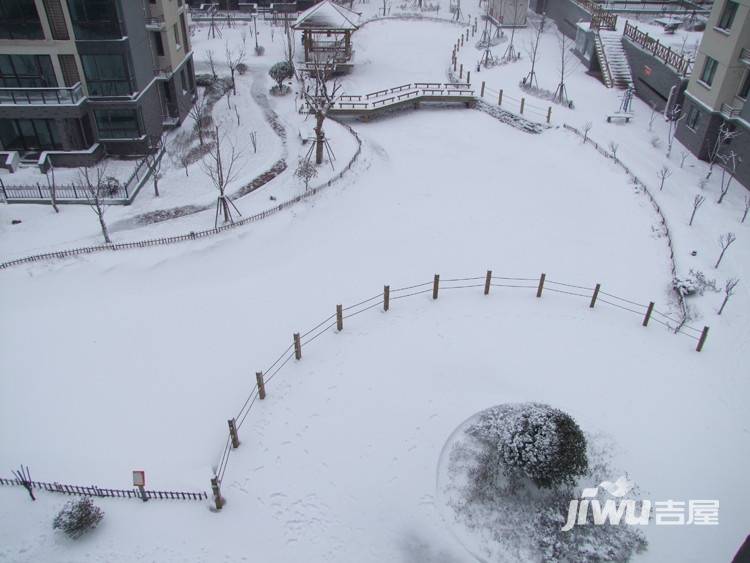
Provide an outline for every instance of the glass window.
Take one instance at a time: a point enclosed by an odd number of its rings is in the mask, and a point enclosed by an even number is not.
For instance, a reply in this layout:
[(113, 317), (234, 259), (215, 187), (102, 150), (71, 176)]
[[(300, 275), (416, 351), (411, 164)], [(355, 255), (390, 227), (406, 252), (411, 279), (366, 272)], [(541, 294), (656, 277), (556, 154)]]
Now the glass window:
[(0, 38), (5, 39), (44, 39), (41, 23), (35, 4), (29, 0), (0, 0)]
[(0, 86), (7, 87), (35, 88), (40, 87), (57, 87), (57, 82), (50, 56), (46, 55), (0, 55)]
[(737, 12), (738, 6), (737, 2), (730, 0), (728, 0), (722, 12), (717, 25), (720, 29), (729, 30), (731, 27), (735, 18)]
[(126, 109), (96, 110), (95, 116), (100, 138), (107, 139), (131, 139), (141, 137), (141, 130), (139, 124), (137, 111)]
[(80, 40), (115, 39), (123, 36), (120, 26), (116, 3), (112, 0), (67, 0), (76, 38)]
[(165, 54), (163, 42), (161, 32), (153, 32), (154, 43), (156, 48), (157, 54), (159, 56), (164, 56)]
[(131, 82), (129, 75), (127, 61), (123, 55), (81, 55), (81, 60), (90, 96), (129, 96), (132, 92)]
[(41, 119), (1, 119), (0, 124), (0, 141), (5, 149), (25, 151), (32, 150), (53, 150), (63, 148), (53, 120)]
[(738, 96), (741, 98), (746, 99), (750, 93), (750, 71), (746, 71), (744, 78), (741, 84), (740, 91), (739, 89)]
[(697, 128), (699, 122), (700, 114), (699, 110), (694, 106), (692, 106), (688, 113), (686, 125), (691, 129), (694, 130)]
[(174, 24), (173, 29), (175, 44), (178, 50), (181, 48), (180, 42), (179, 29), (177, 24)]
[(707, 57), (701, 75), (700, 80), (706, 84), (706, 85), (711, 86), (715, 75), (716, 70), (718, 66), (718, 62), (714, 59), (710, 57)]

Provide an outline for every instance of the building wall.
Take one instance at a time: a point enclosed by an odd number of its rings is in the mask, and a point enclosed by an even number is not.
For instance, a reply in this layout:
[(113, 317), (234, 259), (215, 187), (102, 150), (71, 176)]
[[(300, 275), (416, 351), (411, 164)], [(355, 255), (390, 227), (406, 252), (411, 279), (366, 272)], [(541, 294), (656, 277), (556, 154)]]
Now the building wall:
[(529, 6), (529, 0), (490, 0), (490, 15), (500, 21), (503, 26), (520, 27), (527, 25), (527, 14)]
[(579, 21), (590, 22), (592, 15), (572, 0), (531, 0), (530, 7), (537, 13), (542, 13), (546, 12), (548, 18), (554, 21), (557, 25), (561, 32), (565, 33), (570, 38), (575, 39), (577, 32), (577, 25)]
[(665, 111), (669, 100), (670, 109), (676, 105), (683, 105), (684, 92), (687, 87), (688, 81), (673, 69), (636, 44), (630, 41), (627, 37), (623, 37), (623, 45), (630, 67), (636, 90), (636, 95), (650, 105), (655, 106), (658, 111)]

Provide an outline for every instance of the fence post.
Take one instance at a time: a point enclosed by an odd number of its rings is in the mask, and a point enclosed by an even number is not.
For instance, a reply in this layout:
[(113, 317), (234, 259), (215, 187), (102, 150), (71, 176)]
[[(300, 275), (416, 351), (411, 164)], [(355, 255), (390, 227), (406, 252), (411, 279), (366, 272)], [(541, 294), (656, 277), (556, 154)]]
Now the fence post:
[(0, 188), (2, 188), (3, 195), (5, 200), (7, 200), (7, 195), (4, 183), (1, 178), (0, 181)]
[(439, 278), (440, 278), (439, 274), (435, 274), (433, 284), (433, 288), (432, 297), (434, 301), (438, 298), (439, 282)]
[(709, 331), (709, 327), (708, 326), (704, 326), (704, 327), (697, 345), (696, 350), (698, 352), (702, 351), (704, 345)]
[(491, 280), (492, 276), (492, 271), (488, 270), (486, 274), (485, 284), (484, 289), (484, 295), (488, 295), (490, 291)]
[(457, 69), (457, 58), (454, 58), (453, 63), (453, 71), (455, 72)]
[(521, 99), (520, 110), (520, 114), (523, 115), (525, 103), (525, 99), (523, 96)]
[(503, 90), (501, 89), (499, 90), (498, 99), (498, 105), (501, 106), (502, 104), (503, 94)]
[(228, 420), (228, 423), (230, 434), (232, 446), (235, 449), (239, 447), (240, 443), (237, 431), (236, 422), (234, 418)]
[(542, 272), (539, 282), (536, 297), (540, 298), (542, 294), (546, 276), (546, 274)]
[(600, 289), (601, 284), (597, 283), (594, 290), (590, 304), (590, 308), (594, 308)]
[(41, 187), (39, 182), (37, 182), (37, 186), (40, 199), (44, 199), (43, 198)]
[(256, 372), (256, 380), (258, 391), (259, 398), (264, 401), (266, 394), (264, 380), (262, 372)]
[(219, 482), (217, 477), (213, 477), (211, 480), (211, 486), (213, 494), (216, 510), (221, 510), (225, 502), (224, 498), (221, 495)]
[(470, 82), (470, 71), (467, 71), (467, 75), (466, 80), (467, 86)]
[(343, 328), (343, 311), (342, 304), (341, 306), (340, 304), (336, 306), (336, 316), (337, 330), (342, 332)]
[(302, 356), (301, 342), (300, 335), (299, 333), (294, 333), (293, 337), (294, 339), (294, 346), (295, 358), (296, 360), (300, 360)]
[(482, 98), (484, 97), (485, 89), (485, 81), (482, 81), (481, 86), (481, 90), (480, 97)]
[(654, 306), (654, 302), (650, 302), (647, 309), (645, 316), (642, 323), (642, 326), (646, 327), (648, 325)]
[(546, 121), (549, 124), (551, 121), (552, 107), (550, 106), (549, 105), (548, 109)]
[(460, 67), (459, 75), (459, 79), (462, 79), (463, 77), (463, 64), (461, 64)]
[(389, 284), (384, 286), (383, 297), (383, 303), (384, 311), (388, 311), (389, 309), (390, 293), (390, 288)]

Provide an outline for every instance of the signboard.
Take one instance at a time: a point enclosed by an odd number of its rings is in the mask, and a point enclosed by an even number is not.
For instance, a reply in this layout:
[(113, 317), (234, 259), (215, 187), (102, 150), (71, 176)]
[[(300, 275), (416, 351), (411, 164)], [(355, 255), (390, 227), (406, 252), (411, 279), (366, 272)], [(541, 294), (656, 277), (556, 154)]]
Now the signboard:
[(145, 487), (145, 471), (139, 470), (135, 470), (132, 472), (133, 478), (133, 486), (140, 487)]
[(644, 73), (646, 76), (650, 76), (652, 74), (652, 70), (650, 66), (644, 65)]

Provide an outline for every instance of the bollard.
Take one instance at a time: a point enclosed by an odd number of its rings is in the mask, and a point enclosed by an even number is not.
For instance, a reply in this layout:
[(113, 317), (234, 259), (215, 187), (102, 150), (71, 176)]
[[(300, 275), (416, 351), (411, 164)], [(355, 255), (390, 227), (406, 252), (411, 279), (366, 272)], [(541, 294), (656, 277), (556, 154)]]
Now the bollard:
[(590, 302), (590, 308), (594, 308), (600, 289), (600, 285), (601, 284), (597, 283), (594, 290), (591, 301)]
[(490, 291), (492, 272), (491, 270), (488, 270), (486, 274), (485, 284), (484, 289), (484, 295), (488, 295)]
[(343, 310), (342, 305), (337, 305), (336, 308), (336, 314), (337, 330), (342, 332), (343, 328)]
[(647, 311), (643, 320), (642, 325), (642, 326), (647, 327), (653, 310), (654, 308), (654, 302), (650, 302), (648, 306)]
[(390, 288), (389, 284), (384, 286), (383, 297), (383, 303), (384, 311), (388, 311), (389, 309), (390, 293)]
[(523, 115), (525, 103), (525, 98), (522, 97), (521, 99), (520, 110), (520, 114)]
[(228, 420), (230, 434), (232, 446), (235, 449), (239, 447), (240, 443), (238, 437), (238, 435), (235, 418)]
[(221, 495), (219, 483), (217, 477), (213, 477), (211, 480), (211, 486), (214, 498), (216, 510), (221, 510), (225, 502), (224, 498)]
[(538, 297), (536, 298), (540, 298), (542, 294), (545, 281), (546, 275), (545, 273), (542, 273), (540, 277), (536, 296)]
[(438, 298), (439, 282), (439, 275), (435, 273), (433, 284), (433, 291), (432, 295), (434, 301)]
[(264, 380), (262, 372), (256, 372), (256, 380), (258, 391), (258, 395), (261, 400), (265, 400), (266, 394)]
[(500, 106), (502, 105), (503, 93), (503, 89), (499, 90), (498, 99), (498, 105)]
[(294, 346), (295, 358), (296, 360), (300, 360), (302, 356), (301, 345), (301, 341), (299, 333), (294, 333)]
[(481, 86), (481, 90), (480, 97), (484, 98), (485, 88), (485, 81), (482, 81)]
[(696, 350), (698, 352), (702, 351), (704, 345), (709, 331), (709, 327), (708, 326), (704, 326), (704, 327), (697, 345)]

